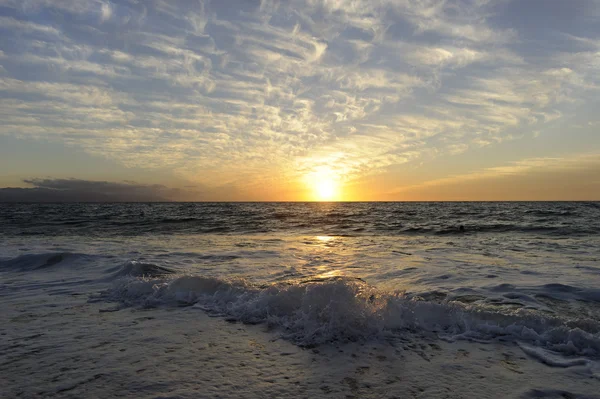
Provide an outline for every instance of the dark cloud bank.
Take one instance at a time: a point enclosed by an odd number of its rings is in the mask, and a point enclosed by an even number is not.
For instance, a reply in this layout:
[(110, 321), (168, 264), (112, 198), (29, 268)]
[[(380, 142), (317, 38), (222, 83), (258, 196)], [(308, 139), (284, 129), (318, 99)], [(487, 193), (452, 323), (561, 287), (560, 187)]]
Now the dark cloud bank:
[(145, 185), (132, 182), (120, 182), (94, 181), (74, 179), (31, 179), (23, 181), (33, 186), (32, 188), (0, 188), (0, 202), (150, 202), (175, 201), (185, 197), (183, 190), (171, 188), (161, 185)]

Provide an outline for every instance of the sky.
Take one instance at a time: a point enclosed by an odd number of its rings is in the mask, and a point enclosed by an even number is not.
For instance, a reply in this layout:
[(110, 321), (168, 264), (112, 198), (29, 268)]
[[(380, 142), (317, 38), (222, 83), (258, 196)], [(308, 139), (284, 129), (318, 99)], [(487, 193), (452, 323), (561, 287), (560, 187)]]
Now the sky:
[(0, 200), (69, 200), (296, 201), (314, 200), (371, 201), (513, 200), (600, 200), (600, 0), (193, 0), (0, 0)]

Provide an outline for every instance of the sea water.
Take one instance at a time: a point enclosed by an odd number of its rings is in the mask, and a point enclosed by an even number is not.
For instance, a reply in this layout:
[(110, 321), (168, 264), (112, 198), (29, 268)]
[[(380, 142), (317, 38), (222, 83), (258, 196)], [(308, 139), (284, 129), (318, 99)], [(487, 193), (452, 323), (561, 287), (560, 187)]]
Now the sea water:
[[(0, 348), (5, 354), (1, 372), (11, 377), (5, 396), (82, 395), (81, 388), (104, 376), (103, 371), (87, 371), (72, 385), (30, 381), (11, 370), (17, 365), (33, 375), (44, 371), (44, 361), (57, 356), (50, 348), (75, 346), (77, 326), (93, 329), (98, 312), (142, 312), (150, 318), (176, 317), (188, 324), (207, 315), (224, 322), (263, 326), (271, 339), (285, 342), (299, 350), (377, 344), (412, 351), (400, 342), (408, 337), (426, 337), (431, 348), (442, 343), (479, 344), (483, 350), (499, 345), (522, 354), (525, 360), (546, 366), (577, 371), (566, 376), (593, 393), (600, 384), (600, 202), (433, 203), (171, 203), (113, 204), (0, 204), (0, 296), (3, 304)], [(114, 321), (107, 334), (120, 334), (129, 328)], [(528, 391), (532, 397), (538, 392), (560, 395), (560, 390), (544, 391), (543, 384)], [(342, 385), (356, 394), (359, 385), (344, 379)], [(178, 335), (178, 330), (162, 326), (164, 336)], [(54, 329), (62, 329), (62, 339), (47, 336)], [(150, 353), (162, 345), (152, 342), (145, 347)], [(159, 391), (144, 391), (148, 397), (159, 397)], [(346, 391), (328, 386), (334, 396)], [(96, 396), (113, 396), (104, 391), (94, 391)], [(74, 314), (67, 312), (79, 306), (82, 311)], [(235, 390), (221, 395), (235, 397)], [(218, 362), (228, 362), (226, 353)], [(286, 394), (296, 392), (288, 386)]]

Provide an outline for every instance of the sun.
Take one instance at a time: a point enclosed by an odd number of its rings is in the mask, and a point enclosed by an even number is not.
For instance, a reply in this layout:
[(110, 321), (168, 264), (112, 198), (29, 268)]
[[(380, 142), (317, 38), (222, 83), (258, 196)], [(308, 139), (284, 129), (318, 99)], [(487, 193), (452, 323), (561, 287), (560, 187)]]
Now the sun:
[(326, 177), (318, 178), (314, 183), (314, 187), (316, 198), (321, 201), (330, 201), (336, 199), (337, 189), (337, 184), (332, 178)]
[(315, 201), (337, 201), (340, 197), (340, 177), (331, 169), (327, 167), (321, 167), (315, 169), (310, 173), (306, 175), (306, 179), (307, 185), (311, 193), (310, 198)]

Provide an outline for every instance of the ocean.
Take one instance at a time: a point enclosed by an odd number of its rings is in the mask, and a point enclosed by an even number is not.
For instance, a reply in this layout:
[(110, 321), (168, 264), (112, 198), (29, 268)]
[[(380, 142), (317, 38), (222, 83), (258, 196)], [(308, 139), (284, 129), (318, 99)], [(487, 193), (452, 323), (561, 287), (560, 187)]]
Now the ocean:
[(145, 397), (149, 398), (246, 397), (596, 397), (600, 391), (600, 202), (477, 202), (379, 203), (220, 203), (0, 204), (0, 376), (0, 397)]

